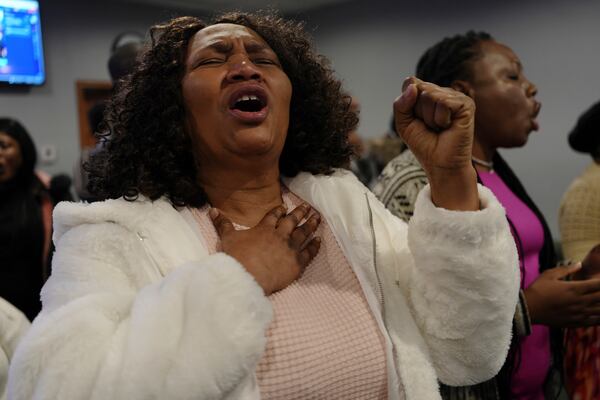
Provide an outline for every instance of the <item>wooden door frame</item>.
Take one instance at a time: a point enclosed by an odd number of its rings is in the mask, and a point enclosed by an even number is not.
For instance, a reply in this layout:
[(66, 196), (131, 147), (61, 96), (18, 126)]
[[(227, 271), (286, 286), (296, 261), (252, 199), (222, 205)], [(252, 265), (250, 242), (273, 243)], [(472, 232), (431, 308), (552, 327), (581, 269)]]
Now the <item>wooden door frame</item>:
[(97, 140), (94, 135), (91, 128), (88, 114), (91, 108), (101, 101), (108, 99), (112, 92), (112, 83), (109, 81), (85, 80), (76, 80), (76, 92), (79, 123), (79, 140), (81, 149), (91, 148), (95, 147)]

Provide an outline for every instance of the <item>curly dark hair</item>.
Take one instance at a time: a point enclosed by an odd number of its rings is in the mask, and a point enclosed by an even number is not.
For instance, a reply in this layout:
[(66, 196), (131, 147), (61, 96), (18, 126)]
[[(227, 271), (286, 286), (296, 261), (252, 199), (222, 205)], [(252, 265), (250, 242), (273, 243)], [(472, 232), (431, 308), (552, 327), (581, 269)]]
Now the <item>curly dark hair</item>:
[(150, 41), (138, 59), (138, 64), (134, 72), (125, 78), (108, 104), (102, 131), (98, 133), (104, 147), (92, 157), (85, 167), (89, 175), (88, 189), (101, 198), (120, 198), (134, 200), (141, 194), (153, 200), (165, 195), (173, 205), (198, 207), (207, 203), (206, 194), (197, 182), (197, 168), (189, 135), (184, 128), (185, 114), (181, 86), (188, 43), (197, 32), (207, 26), (220, 23), (231, 23), (245, 26), (260, 35), (276, 53), (292, 85), (289, 128), (279, 163), (281, 173), (286, 176), (294, 176), (302, 171), (318, 174), (331, 174), (332, 168), (346, 166), (353, 150), (347, 141), (347, 133), (357, 125), (358, 118), (350, 109), (350, 96), (344, 92), (327, 59), (315, 53), (310, 39), (301, 23), (283, 19), (271, 12), (251, 13), (233, 12), (220, 15), (208, 24), (194, 17), (180, 17), (152, 27), (150, 31)]
[(470, 30), (464, 34), (460, 34), (445, 38), (431, 47), (422, 55), (417, 64), (416, 75), (419, 79), (434, 83), (440, 86), (449, 87), (453, 81), (460, 79), (470, 80), (471, 71), (468, 67), (470, 62), (474, 61), (481, 55), (478, 46), (481, 42), (495, 40), (488, 32), (478, 32)]

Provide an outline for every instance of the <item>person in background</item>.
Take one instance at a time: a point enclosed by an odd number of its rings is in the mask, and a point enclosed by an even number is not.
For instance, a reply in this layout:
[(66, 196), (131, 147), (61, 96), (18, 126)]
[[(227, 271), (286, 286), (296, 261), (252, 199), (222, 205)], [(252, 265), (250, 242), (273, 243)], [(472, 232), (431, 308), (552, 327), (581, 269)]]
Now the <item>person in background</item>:
[(385, 166), (393, 159), (403, 152), (407, 148), (406, 144), (398, 134), (395, 127), (394, 116), (392, 115), (388, 130), (384, 132), (381, 136), (369, 139), (366, 143), (370, 157), (373, 159), (378, 171), (374, 181), (371, 182), (371, 187), (375, 184), (379, 175)]
[(195, 17), (180, 17), (151, 28), (151, 44), (142, 55), (140, 63), (111, 100), (107, 120), (112, 140), (90, 161), (90, 187), (107, 200), (94, 203), (61, 203), (56, 211), (54, 272), (43, 289), (43, 310), (18, 348), (9, 373), (10, 400), (41, 399), (252, 399), (439, 400), (438, 380), (463, 385), (492, 377), (504, 361), (510, 340), (510, 328), (518, 291), (517, 253), (502, 208), (489, 191), (478, 185), (470, 158), (474, 105), (464, 94), (413, 79), (406, 80), (403, 94), (394, 104), (398, 132), (431, 172), (432, 182), (423, 192), (410, 227), (394, 216), (346, 169), (352, 151), (346, 136), (358, 122), (347, 97), (325, 58), (316, 54), (301, 24), (269, 14), (230, 13), (219, 17), (210, 26)]
[(600, 242), (600, 102), (597, 102), (582, 115), (568, 137), (569, 144), (573, 150), (588, 154), (591, 159), (589, 165), (581, 175), (573, 181), (563, 197), (559, 212), (559, 223), (562, 247), (565, 258), (577, 261), (582, 261), (591, 248)]
[[(392, 213), (406, 222), (412, 218), (414, 210), (415, 201), (421, 189), (427, 185), (427, 177), (425, 172), (413, 153), (412, 153), (403, 142), (398, 153), (383, 166), (379, 175), (372, 187), (373, 192)], [(397, 136), (395, 132), (395, 122), (393, 118), (391, 122), (390, 132)]]
[[(559, 223), (562, 247), (565, 258), (582, 262), (587, 268), (583, 271), (590, 271), (581, 278), (600, 277), (600, 250), (600, 102), (597, 102), (582, 115), (568, 137), (568, 142), (573, 150), (589, 154), (591, 158), (590, 164), (581, 175), (574, 180), (563, 197), (559, 213)], [(600, 327), (589, 328), (568, 329), (565, 334), (566, 342), (565, 369), (567, 388), (571, 398), (581, 400), (600, 400)]]
[[(364, 139), (360, 136), (357, 126), (348, 133), (348, 143), (352, 146), (354, 153), (350, 160), (350, 169), (365, 186), (369, 187), (377, 177), (380, 171), (377, 167), (375, 160), (368, 153)], [(356, 98), (352, 96), (350, 106), (350, 111), (354, 113), (358, 116), (360, 113), (360, 104)]]
[(41, 309), (40, 291), (48, 273), (48, 264), (51, 235), (51, 216), (53, 204), (47, 188), (34, 171), (37, 159), (37, 152), (31, 137), (21, 123), (11, 118), (0, 118), (0, 262), (2, 267), (0, 271), (0, 296), (22, 311), (32, 321)]
[[(134, 70), (137, 58), (141, 51), (143, 46), (143, 36), (135, 32), (124, 32), (116, 36), (111, 46), (111, 53), (107, 65), (113, 88), (115, 92), (121, 80)], [(89, 202), (98, 201), (97, 197), (91, 194), (87, 189), (88, 179), (85, 165), (93, 153), (100, 150), (103, 145), (102, 141), (110, 140), (108, 136), (104, 136), (101, 141), (94, 147), (82, 149), (80, 156), (73, 169), (74, 183), (75, 191), (79, 199), (85, 201)], [(99, 132), (102, 128), (106, 106), (106, 101), (101, 101), (93, 106), (88, 112), (88, 119), (92, 133)]]
[[(354, 148), (354, 154), (351, 159), (349, 168), (366, 187), (372, 187), (375, 183), (384, 166), (401, 152), (406, 146), (396, 133), (392, 116), (391, 129), (380, 137), (365, 140), (360, 136), (357, 127), (348, 133), (348, 143)], [(350, 110), (358, 115), (360, 112), (360, 102), (353, 96), (350, 105)]]
[[(111, 53), (107, 63), (108, 72), (113, 86), (113, 91), (117, 91), (120, 81), (133, 71), (136, 65), (137, 59), (143, 47), (143, 36), (135, 32), (123, 32), (115, 37), (111, 45)], [(101, 101), (93, 106), (88, 113), (88, 118), (91, 130), (94, 133), (99, 132), (104, 117), (106, 106), (106, 101)]]
[[(562, 335), (560, 328), (572, 326), (587, 326), (600, 324), (600, 311), (596, 305), (600, 298), (600, 286), (598, 280), (567, 282), (563, 279), (574, 275), (581, 268), (579, 264), (555, 268), (556, 263), (552, 237), (544, 218), (517, 177), (499, 153), (497, 149), (521, 147), (526, 144), (530, 133), (538, 129), (537, 117), (541, 105), (536, 99), (537, 87), (525, 77), (520, 59), (509, 47), (496, 41), (487, 33), (470, 31), (465, 34), (445, 38), (427, 50), (417, 64), (417, 77), (445, 87), (451, 87), (471, 97), (476, 104), (474, 142), (472, 150), (472, 160), (480, 182), (493, 191), (505, 208), (519, 254), (522, 280), (519, 305), (515, 314), (515, 339), (509, 356), (500, 374), (490, 381), (471, 387), (442, 387), (442, 394), (447, 399), (518, 399), (543, 400), (552, 365), (559, 374), (562, 370)], [(387, 165), (374, 188), (375, 194), (394, 214), (406, 220), (411, 218), (417, 195), (430, 178), (414, 155), (403, 154)]]

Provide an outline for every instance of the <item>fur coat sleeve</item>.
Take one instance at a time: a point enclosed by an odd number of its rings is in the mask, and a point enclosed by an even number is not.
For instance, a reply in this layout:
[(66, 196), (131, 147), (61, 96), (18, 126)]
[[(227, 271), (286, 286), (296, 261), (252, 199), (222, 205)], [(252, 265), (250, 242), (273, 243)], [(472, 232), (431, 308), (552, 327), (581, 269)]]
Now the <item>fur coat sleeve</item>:
[(414, 216), (410, 222), (408, 232), (408, 243), (415, 265), (408, 277), (407, 291), (416, 322), (428, 347), (439, 380), (447, 384), (456, 386), (477, 383), (493, 377), (503, 364), (511, 341), (511, 323), (518, 299), (519, 281), (518, 256), (502, 207), (488, 189), (479, 185), (481, 210), (472, 212), (457, 212), (435, 207), (430, 198), (429, 185), (424, 188), (417, 199)]
[(24, 399), (128, 399), (223, 399), (228, 392), (239, 389), (241, 382), (251, 376), (265, 345), (265, 330), (271, 318), (271, 307), (261, 288), (236, 260), (221, 253), (179, 265), (161, 279), (150, 278), (151, 262), (140, 238), (133, 232), (119, 224), (105, 222), (79, 225), (70, 229), (58, 239), (52, 275), (42, 291), (43, 309), (17, 351), (11, 369), (9, 381), (9, 398), (16, 400)]

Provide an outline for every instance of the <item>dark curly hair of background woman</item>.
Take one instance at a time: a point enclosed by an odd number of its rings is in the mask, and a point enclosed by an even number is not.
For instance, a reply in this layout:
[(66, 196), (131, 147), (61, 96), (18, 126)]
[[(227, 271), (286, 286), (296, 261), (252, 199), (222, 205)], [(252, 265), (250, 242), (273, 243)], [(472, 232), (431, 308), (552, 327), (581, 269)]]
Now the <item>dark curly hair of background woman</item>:
[[(181, 91), (181, 81), (184, 74), (186, 53), (189, 41), (198, 31), (209, 25), (194, 17), (181, 17), (151, 28), (150, 33), (151, 42), (139, 58), (139, 64), (133, 73), (120, 82), (118, 91), (108, 103), (103, 132), (97, 133), (104, 142), (104, 148), (93, 156), (85, 168), (89, 175), (89, 191), (104, 199), (124, 197), (132, 201), (141, 194), (153, 200), (165, 195), (174, 205), (198, 207), (207, 203), (207, 197), (196, 181), (197, 164), (194, 159), (190, 137), (184, 128), (185, 109)], [(286, 142), (280, 160), (280, 172), (286, 176), (293, 176), (302, 171), (318, 174), (330, 174), (333, 168), (346, 165), (353, 149), (347, 142), (347, 134), (358, 122), (357, 115), (349, 110), (350, 97), (342, 91), (341, 85), (324, 57), (314, 53), (310, 40), (300, 23), (288, 21), (269, 13), (254, 14), (235, 12), (221, 15), (210, 24), (231, 23), (246, 26), (260, 35), (276, 53), (292, 84), (290, 120)]]

